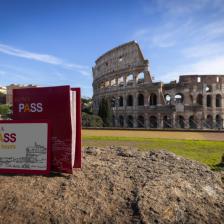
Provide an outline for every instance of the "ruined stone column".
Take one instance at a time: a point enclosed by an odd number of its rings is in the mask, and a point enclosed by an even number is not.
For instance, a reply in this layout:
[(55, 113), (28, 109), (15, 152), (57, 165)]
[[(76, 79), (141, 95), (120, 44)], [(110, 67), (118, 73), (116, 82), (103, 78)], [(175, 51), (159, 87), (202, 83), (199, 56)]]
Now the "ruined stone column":
[(207, 107), (207, 94), (203, 94), (203, 108)]
[(160, 112), (159, 114), (158, 112), (157, 123), (158, 128), (163, 128), (163, 117)]
[(202, 129), (206, 129), (206, 125), (207, 113), (205, 110), (202, 117)]
[(117, 88), (118, 86), (118, 77), (115, 78), (115, 84)]
[(133, 115), (133, 127), (136, 128), (138, 127), (137, 120), (137, 115), (135, 115), (137, 114)]
[(125, 115), (123, 116), (124, 120), (124, 128), (127, 128), (127, 115)]
[(127, 105), (127, 101), (126, 96), (127, 98), (126, 94), (123, 94), (123, 107), (125, 110)]
[(212, 109), (215, 109), (216, 107), (216, 94), (212, 94), (211, 96), (213, 97), (211, 97), (212, 101)]
[(148, 107), (148, 92), (146, 91), (144, 91), (144, 107)]
[(127, 85), (127, 75), (125, 75), (123, 76), (124, 82), (124, 87), (128, 86)]
[(158, 90), (157, 95), (158, 100), (157, 105), (159, 106), (163, 105), (161, 103), (161, 92), (162, 91)]
[(221, 107), (224, 108), (224, 96), (222, 94), (221, 97), (222, 95), (221, 102)]
[(212, 123), (212, 129), (216, 129), (216, 125), (217, 127), (216, 122), (216, 113), (213, 113), (212, 116), (212, 120), (213, 118)]
[(184, 124), (186, 125), (184, 125), (186, 129), (189, 129), (190, 125), (189, 127), (189, 118), (186, 114), (184, 117)]
[(135, 74), (133, 74), (133, 85), (135, 88), (137, 84), (137, 80), (135, 79), (137, 79), (137, 75)]
[(176, 115), (175, 111), (172, 115), (171, 120), (172, 118), (172, 127), (175, 128), (176, 128)]
[(136, 110), (137, 104), (137, 97), (138, 97), (137, 93), (133, 93), (133, 109)]
[(222, 122), (221, 120), (222, 124), (222, 129), (224, 129), (224, 114), (222, 114), (221, 116)]
[(119, 126), (118, 117), (115, 113), (114, 117), (115, 121), (114, 119), (115, 123), (115, 127), (118, 127)]
[(149, 128), (149, 117), (147, 113), (144, 114), (145, 122), (145, 128)]
[(193, 95), (192, 93), (193, 101), (193, 105), (197, 103), (197, 94), (195, 92)]

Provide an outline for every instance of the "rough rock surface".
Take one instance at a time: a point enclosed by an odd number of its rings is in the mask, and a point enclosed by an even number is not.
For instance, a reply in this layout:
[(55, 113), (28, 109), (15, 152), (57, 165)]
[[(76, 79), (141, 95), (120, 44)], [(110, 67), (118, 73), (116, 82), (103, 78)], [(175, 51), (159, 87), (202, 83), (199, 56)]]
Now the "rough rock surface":
[(224, 185), (221, 179), (221, 174), (213, 172), (206, 166), (204, 166), (194, 161), (187, 160), (165, 151), (149, 152), (142, 152), (115, 147), (105, 148), (106, 149), (94, 148), (85, 148), (85, 154), (84, 163), (82, 171), (76, 171), (74, 175), (51, 175), (50, 177), (36, 176), (0, 176), (0, 223), (198, 223), (224, 223)]

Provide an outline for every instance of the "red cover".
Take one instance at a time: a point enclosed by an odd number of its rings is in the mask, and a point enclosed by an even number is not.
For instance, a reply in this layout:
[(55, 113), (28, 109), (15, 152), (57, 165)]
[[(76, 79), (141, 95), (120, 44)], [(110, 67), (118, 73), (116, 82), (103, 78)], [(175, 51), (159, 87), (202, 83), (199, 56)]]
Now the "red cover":
[(51, 169), (54, 171), (68, 173), (72, 173), (73, 164), (72, 163), (73, 158), (72, 157), (72, 132), (71, 113), (71, 109), (70, 86), (60, 86), (56, 87), (46, 87), (36, 88), (14, 89), (13, 92), (13, 119), (21, 120), (35, 120), (46, 119), (51, 121), (52, 125), (52, 165)]
[(76, 140), (75, 151), (75, 155), (74, 168), (81, 168), (81, 160), (82, 156), (81, 147), (81, 125), (82, 127), (81, 120), (81, 93), (80, 88), (71, 88), (72, 91), (76, 92), (76, 107), (72, 108), (73, 109), (77, 111), (75, 111), (76, 115)]

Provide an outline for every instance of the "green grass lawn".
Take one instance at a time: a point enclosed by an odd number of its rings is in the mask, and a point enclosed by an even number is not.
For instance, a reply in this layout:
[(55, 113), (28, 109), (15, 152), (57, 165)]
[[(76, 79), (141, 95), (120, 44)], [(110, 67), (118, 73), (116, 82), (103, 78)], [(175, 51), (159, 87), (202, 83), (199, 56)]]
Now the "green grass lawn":
[(103, 146), (101, 147), (113, 145), (120, 146), (124, 146), (132, 148), (137, 148), (140, 150), (161, 150), (161, 149), (169, 151), (189, 159), (196, 160), (202, 163), (209, 165), (212, 169), (219, 170), (218, 164), (220, 163), (222, 155), (224, 154), (224, 141), (217, 141), (195, 140), (179, 140), (167, 139), (143, 138), (137, 137), (139, 138), (131, 137), (113, 137), (107, 136), (109, 137), (103, 136), (104, 137), (96, 136), (84, 136), (83, 140), (85, 146)]

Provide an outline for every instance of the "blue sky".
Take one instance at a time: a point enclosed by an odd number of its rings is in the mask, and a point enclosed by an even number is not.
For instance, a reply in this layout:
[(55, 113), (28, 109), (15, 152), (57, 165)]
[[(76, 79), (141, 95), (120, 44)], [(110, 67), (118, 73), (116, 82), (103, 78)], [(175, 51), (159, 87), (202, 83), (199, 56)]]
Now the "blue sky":
[(224, 0), (159, 0), (97, 1), (85, 0), (79, 1), (71, 0), (0, 0), (0, 85), (7, 85), (13, 83), (27, 84), (31, 83), (43, 86), (60, 85), (68, 84), (82, 87), (82, 96), (92, 96), (92, 74), (91, 69), (98, 57), (106, 51), (120, 44), (133, 40), (139, 43), (144, 55), (150, 62), (150, 70), (156, 81), (168, 82), (175, 79), (184, 74), (224, 74)]

